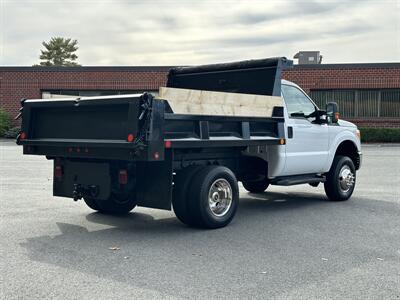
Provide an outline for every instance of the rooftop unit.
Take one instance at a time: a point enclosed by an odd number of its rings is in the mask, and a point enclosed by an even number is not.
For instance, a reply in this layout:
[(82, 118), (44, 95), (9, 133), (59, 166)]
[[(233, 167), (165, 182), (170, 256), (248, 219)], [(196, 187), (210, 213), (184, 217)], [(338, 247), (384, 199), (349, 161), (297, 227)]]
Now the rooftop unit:
[(298, 63), (299, 65), (310, 64), (321, 64), (323, 56), (320, 53), (320, 51), (300, 51), (293, 56), (295, 57), (293, 58), (298, 59)]

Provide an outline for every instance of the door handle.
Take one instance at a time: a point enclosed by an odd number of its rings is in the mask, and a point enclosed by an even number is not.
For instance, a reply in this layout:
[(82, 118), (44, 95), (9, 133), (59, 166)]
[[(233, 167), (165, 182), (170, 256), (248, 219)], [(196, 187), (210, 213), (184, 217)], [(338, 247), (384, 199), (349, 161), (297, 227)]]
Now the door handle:
[(287, 128), (288, 132), (288, 138), (293, 138), (293, 127), (292, 126), (288, 126)]

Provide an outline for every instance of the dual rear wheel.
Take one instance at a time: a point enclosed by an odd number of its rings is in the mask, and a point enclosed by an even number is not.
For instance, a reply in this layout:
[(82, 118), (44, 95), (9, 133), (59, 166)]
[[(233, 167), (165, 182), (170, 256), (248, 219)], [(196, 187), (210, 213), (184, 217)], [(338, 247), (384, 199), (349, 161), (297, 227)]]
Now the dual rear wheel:
[[(239, 199), (239, 190), (237, 181), (235, 176), (231, 170), (225, 167), (219, 166), (190, 166), (178, 172), (174, 181), (172, 206), (178, 219), (185, 224), (195, 227), (210, 228), (216, 228), (223, 227), (230, 223), (236, 212)], [(112, 193), (109, 199), (103, 200), (85, 197), (84, 202), (92, 209), (101, 213), (117, 215), (129, 213), (137, 204), (137, 200), (134, 193), (127, 193), (123, 195)]]
[(218, 228), (223, 227), (230, 223), (234, 216), (238, 207), (239, 195), (239, 190), (237, 181), (235, 176), (231, 170), (222, 166), (190, 166), (178, 172), (174, 181), (173, 198), (172, 202), (174, 211), (178, 219), (184, 223), (190, 226), (206, 228)]

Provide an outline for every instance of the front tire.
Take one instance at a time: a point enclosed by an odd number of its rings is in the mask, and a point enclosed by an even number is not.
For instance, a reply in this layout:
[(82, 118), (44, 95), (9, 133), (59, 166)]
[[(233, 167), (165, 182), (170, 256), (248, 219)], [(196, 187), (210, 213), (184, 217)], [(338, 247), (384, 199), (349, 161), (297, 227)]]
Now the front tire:
[(238, 207), (239, 195), (239, 190), (237, 181), (235, 176), (231, 170), (222, 166), (208, 166), (199, 171), (193, 179), (188, 190), (187, 197), (189, 212), (193, 220), (193, 225), (204, 228), (218, 228), (223, 227), (230, 223), (234, 216)]
[(324, 184), (324, 188), (327, 196), (329, 200), (334, 201), (343, 201), (348, 200), (351, 196), (354, 190), (356, 181), (356, 172), (355, 167), (353, 161), (349, 157), (345, 156), (336, 156), (333, 161), (330, 171), (326, 175), (326, 181)]

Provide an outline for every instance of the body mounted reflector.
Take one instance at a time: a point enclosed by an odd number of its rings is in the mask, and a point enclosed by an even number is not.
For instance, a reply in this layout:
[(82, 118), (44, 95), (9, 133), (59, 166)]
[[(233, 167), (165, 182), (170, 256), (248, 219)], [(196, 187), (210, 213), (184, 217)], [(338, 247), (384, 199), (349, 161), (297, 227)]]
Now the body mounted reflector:
[(129, 134), (127, 137), (127, 141), (129, 142), (133, 142), (134, 140), (134, 135), (133, 134)]
[(165, 148), (171, 148), (172, 144), (170, 140), (166, 140), (165, 143)]
[(127, 170), (121, 170), (120, 169), (118, 178), (119, 180), (119, 184), (124, 185), (126, 185), (128, 182), (128, 175)]
[(54, 177), (58, 179), (62, 178), (63, 172), (62, 166), (58, 165), (59, 166), (55, 166), (54, 171)]

